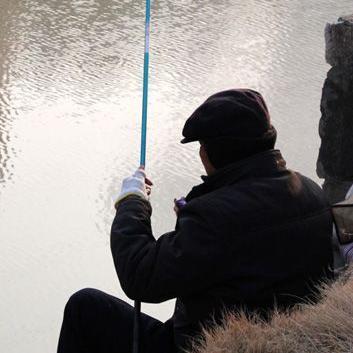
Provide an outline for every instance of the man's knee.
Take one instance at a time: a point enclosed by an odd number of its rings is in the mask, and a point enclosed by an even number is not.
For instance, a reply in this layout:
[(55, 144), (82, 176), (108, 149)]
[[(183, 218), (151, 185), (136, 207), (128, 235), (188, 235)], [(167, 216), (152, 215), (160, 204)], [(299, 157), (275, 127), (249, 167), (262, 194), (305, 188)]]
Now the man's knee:
[(81, 312), (86, 312), (87, 310), (91, 310), (98, 304), (95, 304), (99, 301), (99, 297), (103, 294), (100, 291), (92, 288), (86, 288), (80, 290), (72, 295), (69, 299), (66, 305), (65, 310), (65, 315), (70, 315)]
[(116, 340), (116, 333), (120, 332), (122, 340), (129, 336), (128, 342), (131, 342), (131, 337), (134, 316), (132, 307), (121, 300), (103, 292), (95, 289), (87, 288), (79, 291), (73, 294), (68, 301), (65, 308), (63, 326), (68, 328), (72, 331), (72, 328), (76, 328), (73, 331), (77, 333), (84, 333), (85, 337), (97, 337), (98, 334), (104, 337), (111, 337)]
[(85, 288), (73, 294), (66, 304), (64, 316), (73, 320), (89, 320), (87, 321), (98, 320), (104, 318), (105, 320), (109, 317), (116, 319), (124, 318), (126, 320), (133, 316), (133, 308), (123, 301), (99, 290), (90, 288)]

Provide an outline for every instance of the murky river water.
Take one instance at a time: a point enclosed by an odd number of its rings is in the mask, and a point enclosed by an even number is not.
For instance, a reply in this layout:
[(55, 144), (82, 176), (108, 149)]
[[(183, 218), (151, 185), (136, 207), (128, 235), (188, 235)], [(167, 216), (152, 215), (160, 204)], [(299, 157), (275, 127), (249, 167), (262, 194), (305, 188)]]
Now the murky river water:
[[(109, 248), (109, 228), (113, 216), (111, 195), (119, 190), (121, 179), (134, 170), (138, 163), (144, 23), (144, 6), (142, 1), (98, 0), (0, 0), (0, 249), (0, 346), (2, 352), (42, 353), (55, 351), (64, 304), (71, 293), (83, 287), (96, 287), (124, 298), (115, 274)], [(154, 1), (152, 17), (150, 111), (148, 161), (148, 171), (155, 185), (152, 202), (154, 209), (154, 228), (157, 235), (173, 227), (175, 220), (172, 208), (172, 198), (185, 194), (197, 181), (202, 170), (198, 159), (196, 146), (183, 146), (178, 143), (184, 121), (197, 105), (215, 91), (232, 87), (248, 86), (260, 90), (266, 97), (279, 133), (279, 145), (291, 166), (315, 178), (315, 165), (319, 143), (317, 129), (320, 116), (319, 105), (322, 85), (328, 67), (325, 63), (323, 31), (326, 22), (351, 12), (351, 0), (257, 0), (203, 0)], [(165, 320), (171, 313), (171, 302), (159, 306), (145, 305), (145, 311)]]

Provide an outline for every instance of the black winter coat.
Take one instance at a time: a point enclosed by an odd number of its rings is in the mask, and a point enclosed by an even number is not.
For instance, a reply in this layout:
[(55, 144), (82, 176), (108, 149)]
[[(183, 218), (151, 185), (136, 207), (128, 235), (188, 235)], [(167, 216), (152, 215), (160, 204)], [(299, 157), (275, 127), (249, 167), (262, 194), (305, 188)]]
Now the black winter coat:
[(129, 298), (145, 302), (158, 303), (177, 297), (175, 312), (171, 320), (174, 327), (176, 347), (185, 347), (189, 337), (200, 332), (200, 325), (207, 325), (212, 318), (217, 321), (225, 310), (244, 309), (249, 312), (268, 312), (274, 307), (287, 308), (312, 296), (314, 285), (327, 276), (331, 276), (329, 268), (332, 264), (332, 250), (331, 245), (332, 223), (330, 210), (322, 191), (312, 180), (287, 169), (279, 151), (271, 150), (257, 155), (222, 169), (209, 177), (203, 177), (204, 183), (193, 188), (187, 198), (188, 203), (179, 213), (175, 230), (160, 237), (156, 240), (153, 236), (150, 221), (152, 209), (148, 202), (136, 196), (127, 197), (119, 206), (112, 226), (111, 247), (115, 265), (121, 286)]

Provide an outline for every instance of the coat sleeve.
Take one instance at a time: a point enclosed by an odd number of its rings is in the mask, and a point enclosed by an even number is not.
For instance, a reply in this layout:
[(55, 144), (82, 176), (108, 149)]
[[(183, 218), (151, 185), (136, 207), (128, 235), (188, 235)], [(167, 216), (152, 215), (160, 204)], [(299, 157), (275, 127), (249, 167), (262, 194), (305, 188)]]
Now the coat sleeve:
[(217, 238), (209, 218), (201, 212), (196, 212), (197, 207), (186, 206), (180, 213), (176, 230), (163, 235), (156, 240), (153, 236), (150, 219), (152, 210), (149, 202), (137, 197), (129, 197), (120, 204), (113, 223), (111, 233), (111, 248), (115, 266), (122, 288), (129, 298), (145, 302), (158, 303), (172, 298), (184, 296), (212, 285), (215, 280), (220, 281), (225, 274), (224, 262), (226, 246), (217, 245), (223, 240)]

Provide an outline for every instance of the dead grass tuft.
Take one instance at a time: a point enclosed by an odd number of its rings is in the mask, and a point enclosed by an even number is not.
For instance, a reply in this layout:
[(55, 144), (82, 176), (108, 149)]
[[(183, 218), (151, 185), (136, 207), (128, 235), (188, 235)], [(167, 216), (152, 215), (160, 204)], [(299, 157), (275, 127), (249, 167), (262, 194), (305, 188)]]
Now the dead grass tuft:
[(223, 326), (204, 333), (205, 342), (195, 348), (193, 353), (344, 353), (353, 352), (353, 272), (351, 269), (344, 278), (329, 286), (325, 285), (322, 290), (323, 298), (319, 304), (302, 306), (290, 314), (276, 313), (270, 323), (264, 323), (257, 320), (249, 320), (243, 314), (235, 315), (230, 315)]

